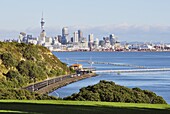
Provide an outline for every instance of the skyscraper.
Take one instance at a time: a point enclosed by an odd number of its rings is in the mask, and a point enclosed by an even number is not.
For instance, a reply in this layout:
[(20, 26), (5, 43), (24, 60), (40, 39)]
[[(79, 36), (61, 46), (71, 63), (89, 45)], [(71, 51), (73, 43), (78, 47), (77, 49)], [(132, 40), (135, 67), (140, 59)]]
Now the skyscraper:
[(89, 42), (92, 43), (94, 42), (94, 38), (93, 34), (90, 34), (89, 37)]
[(78, 37), (79, 43), (83, 37), (83, 32), (80, 30), (78, 30)]
[(74, 43), (78, 43), (79, 35), (77, 31), (73, 33), (74, 37), (73, 35), (73, 41)]
[(62, 36), (68, 36), (69, 35), (68, 28), (69, 27), (63, 27), (62, 30)]
[(69, 36), (68, 27), (64, 27), (63, 29), (62, 27), (62, 44), (65, 44), (70, 41)]
[(88, 45), (90, 49), (91, 50), (93, 46), (94, 38), (93, 34), (90, 34), (89, 37), (89, 41)]
[(116, 38), (114, 34), (110, 34), (109, 38), (110, 40), (110, 44), (113, 46), (116, 42)]

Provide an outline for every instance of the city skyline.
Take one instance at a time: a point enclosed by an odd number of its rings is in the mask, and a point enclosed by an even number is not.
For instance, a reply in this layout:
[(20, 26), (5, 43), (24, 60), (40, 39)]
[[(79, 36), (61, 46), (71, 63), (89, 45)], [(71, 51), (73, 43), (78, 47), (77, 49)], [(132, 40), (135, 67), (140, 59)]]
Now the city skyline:
[(0, 20), (1, 24), (0, 31), (0, 41), (4, 38), (12, 37), (16, 38), (19, 32), (21, 31), (35, 34), (35, 35), (39, 34), (40, 30), (39, 19), (43, 10), (44, 14), (44, 18), (46, 21), (46, 30), (48, 36), (53, 35), (61, 34), (61, 28), (67, 26), (69, 30), (72, 35), (75, 30), (80, 29), (85, 33), (86, 37), (91, 33), (93, 33), (95, 38), (100, 38), (105, 35), (113, 33), (117, 35), (123, 41), (157, 41), (168, 42), (170, 35), (170, 17), (167, 13), (170, 9), (168, 5), (170, 1), (166, 0), (163, 1), (159, 0), (149, 0), (151, 1), (143, 0), (139, 1), (131, 0), (124, 1), (120, 0), (111, 0), (103, 1), (105, 0), (82, 1), (76, 0), (68, 1), (64, 0), (62, 1), (56, 0), (42, 1), (38, 0), (34, 1), (33, 0), (27, 1), (23, 1), (19, 0), (13, 1), (5, 0), (1, 2), (0, 8), (1, 16)]

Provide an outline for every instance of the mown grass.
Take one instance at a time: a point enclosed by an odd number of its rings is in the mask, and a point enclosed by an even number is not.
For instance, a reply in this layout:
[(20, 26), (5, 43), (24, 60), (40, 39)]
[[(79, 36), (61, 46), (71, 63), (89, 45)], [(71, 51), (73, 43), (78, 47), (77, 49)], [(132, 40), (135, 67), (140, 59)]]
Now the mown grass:
[(0, 113), (11, 113), (15, 114), (13, 113), (22, 114), (29, 114), (29, 112), (18, 111), (6, 110), (0, 110)]
[(104, 102), (100, 102), (80, 101), (66, 101), (46, 100), (4, 100), (0, 100), (0, 113), (5, 114), (11, 114), (9, 113), (15, 114), (19, 113), (38, 114), (125, 114), (123, 113), (130, 114), (169, 114), (170, 112), (170, 105), (162, 104), (144, 104), (126, 103), (122, 103)]

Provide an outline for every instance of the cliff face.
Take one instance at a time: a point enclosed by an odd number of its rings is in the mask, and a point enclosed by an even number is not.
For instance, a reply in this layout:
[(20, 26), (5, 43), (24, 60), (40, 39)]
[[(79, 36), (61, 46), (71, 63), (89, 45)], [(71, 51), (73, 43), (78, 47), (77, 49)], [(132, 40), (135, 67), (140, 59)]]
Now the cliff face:
[(18, 88), (30, 84), (28, 83), (32, 83), (34, 81), (38, 81), (46, 79), (47, 77), (51, 77), (61, 75), (67, 74), (71, 70), (65, 65), (67, 64), (63, 63), (54, 56), (49, 50), (44, 47), (36, 45), (20, 43), (16, 43), (12, 42), (13, 43), (8, 43), (0, 42), (0, 88)]

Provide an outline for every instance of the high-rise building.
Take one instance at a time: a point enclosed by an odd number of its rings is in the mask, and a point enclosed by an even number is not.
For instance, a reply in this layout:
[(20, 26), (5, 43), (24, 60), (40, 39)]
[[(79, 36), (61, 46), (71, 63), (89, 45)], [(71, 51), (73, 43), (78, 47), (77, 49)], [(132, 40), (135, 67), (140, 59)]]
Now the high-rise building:
[(110, 40), (110, 44), (113, 46), (116, 42), (116, 38), (114, 34), (111, 34), (109, 37)]
[(70, 41), (69, 36), (69, 34), (68, 27), (64, 27), (63, 29), (62, 27), (62, 44), (65, 44)]
[(62, 36), (66, 36), (69, 35), (68, 28), (69, 27), (63, 27), (62, 30)]
[(74, 43), (78, 43), (79, 39), (79, 35), (77, 31), (73, 33), (74, 37), (73, 35), (73, 41)]
[(26, 43), (27, 39), (26, 38), (26, 33), (22, 32), (20, 32), (19, 38), (18, 42), (19, 41), (20, 44), (21, 42)]
[(83, 37), (83, 32), (80, 30), (78, 30), (78, 37), (79, 43)]
[(89, 40), (88, 45), (90, 49), (91, 51), (93, 47), (94, 38), (93, 34), (90, 34), (89, 36)]
[(89, 42), (92, 43), (94, 42), (94, 38), (93, 34), (90, 34), (89, 37)]
[(97, 49), (99, 45), (99, 39), (97, 37), (95, 42), (94, 40), (94, 48)]
[(58, 37), (58, 42), (61, 43), (62, 41), (62, 36), (60, 35), (56, 36)]
[(58, 37), (54, 37), (53, 41), (53, 45), (60, 43), (59, 42)]

